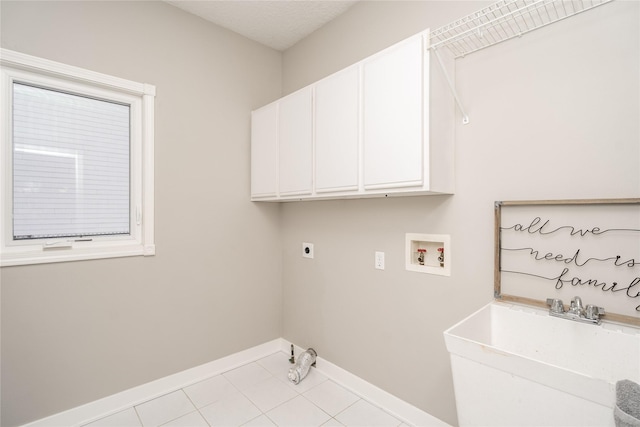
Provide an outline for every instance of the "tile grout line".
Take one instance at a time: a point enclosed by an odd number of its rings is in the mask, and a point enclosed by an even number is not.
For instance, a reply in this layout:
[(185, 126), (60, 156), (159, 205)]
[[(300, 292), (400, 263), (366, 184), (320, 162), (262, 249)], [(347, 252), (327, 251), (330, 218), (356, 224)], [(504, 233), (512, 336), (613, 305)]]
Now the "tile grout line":
[[(261, 359), (251, 363), (254, 363), (268, 371), (270, 375), (270, 377), (255, 384), (257, 384), (273, 379), (280, 381), (288, 386), (290, 389), (295, 391), (296, 395), (282, 402), (266, 411), (259, 408), (261, 414), (248, 421), (244, 425), (264, 415), (268, 419), (277, 426), (276, 421), (269, 416), (269, 412), (288, 403), (297, 398), (301, 397), (328, 416), (330, 418), (325, 422), (332, 420), (339, 422), (336, 418), (308, 398), (303, 394), (330, 380), (327, 376), (324, 380), (308, 389), (301, 392), (289, 386), (287, 382), (281, 380), (276, 376), (260, 362)], [(238, 389), (239, 392), (255, 405), (257, 404), (242, 390)], [(340, 413), (352, 406), (353, 403), (342, 410)], [(358, 401), (363, 399), (359, 397)], [(274, 355), (279, 352), (275, 352)]]
[(252, 363), (256, 363), (256, 360), (237, 367), (233, 368), (227, 370), (211, 376), (204, 379), (196, 383), (186, 386), (181, 389), (187, 396), (187, 397), (192, 403), (198, 413), (205, 422), (207, 426), (212, 427), (212, 426), (207, 418), (200, 410), (210, 406), (224, 399), (216, 401), (210, 402), (206, 404), (201, 407), (198, 407), (186, 391), (185, 388), (192, 386), (201, 382), (209, 380), (218, 377), (224, 378), (235, 391), (233, 392), (244, 395), (240, 389), (224, 375), (224, 374), (234, 370), (240, 367), (248, 365)]
[[(343, 424), (336, 418), (359, 402), (364, 401), (379, 409), (394, 418), (398, 421), (398, 426), (402, 425), (403, 421), (392, 414), (385, 409), (364, 398), (358, 393), (344, 386), (322, 373), (323, 380), (307, 389), (300, 391), (297, 390), (288, 383), (277, 376), (262, 363), (259, 362), (267, 357), (270, 357), (280, 353), (287, 354), (281, 351), (276, 351), (270, 355), (218, 373), (202, 379), (195, 383), (173, 390), (168, 391), (152, 398), (146, 400), (130, 407), (134, 412), (141, 426), (146, 427), (143, 422), (137, 407), (141, 405), (174, 393), (178, 390), (182, 392), (194, 409), (194, 410), (163, 423), (160, 427), (177, 420), (192, 413), (197, 412), (209, 427), (211, 426), (208, 420), (200, 410), (216, 403), (217, 401), (212, 402), (199, 408), (189, 395), (185, 389), (200, 382), (208, 380), (219, 376), (226, 379), (236, 392), (240, 393), (244, 397), (259, 410), (260, 414), (250, 420), (246, 421), (244, 425), (264, 415), (268, 420), (276, 425), (276, 421), (269, 416), (268, 412), (284, 405), (300, 396), (330, 418), (328, 418), (325, 423), (332, 420), (340, 424)], [(329, 413), (306, 396), (304, 394), (327, 382), (331, 382), (336, 385), (354, 394), (358, 399), (351, 403), (334, 415)], [(258, 407), (256, 402), (249, 397), (246, 392), (250, 387), (272, 379), (275, 379), (295, 392), (294, 396), (265, 411)], [(246, 390), (241, 389), (225, 375), (233, 370), (253, 364), (265, 370), (269, 375), (269, 377), (259, 381), (244, 389)]]
[[(158, 427), (161, 427), (180, 418), (193, 413), (197, 412), (199, 416), (203, 419), (208, 426), (211, 427), (211, 425), (208, 421), (200, 411), (200, 410), (195, 403), (188, 394), (185, 389), (187, 387), (184, 387), (180, 389), (191, 403), (195, 409), (195, 411), (193, 411), (176, 418), (176, 419), (169, 421), (161, 426)], [(203, 380), (204, 381), (207, 379)]]
[(144, 427), (144, 425), (142, 421), (142, 419), (136, 408), (136, 406), (132, 406), (132, 408), (139, 422), (140, 426)]

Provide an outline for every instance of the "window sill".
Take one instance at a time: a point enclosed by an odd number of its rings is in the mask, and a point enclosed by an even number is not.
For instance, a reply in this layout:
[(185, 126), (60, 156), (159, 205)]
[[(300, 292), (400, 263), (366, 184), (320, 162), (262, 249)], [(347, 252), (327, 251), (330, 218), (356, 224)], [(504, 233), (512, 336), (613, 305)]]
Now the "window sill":
[(119, 246), (99, 248), (88, 248), (84, 249), (70, 248), (59, 248), (36, 251), (6, 253), (0, 254), (0, 267), (18, 266), (76, 261), (136, 256), (151, 256), (155, 255), (155, 245), (133, 245), (129, 246)]

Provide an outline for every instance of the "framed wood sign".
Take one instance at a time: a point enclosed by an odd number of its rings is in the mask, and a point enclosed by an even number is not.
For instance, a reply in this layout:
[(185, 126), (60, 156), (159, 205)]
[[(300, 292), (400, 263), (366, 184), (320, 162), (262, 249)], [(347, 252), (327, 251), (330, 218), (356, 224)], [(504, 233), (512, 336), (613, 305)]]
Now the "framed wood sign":
[(584, 304), (593, 304), (606, 309), (603, 319), (640, 326), (640, 198), (634, 199), (565, 200), (545, 201), (501, 201), (495, 203), (495, 258), (494, 291), (496, 299), (523, 303), (546, 308), (546, 298), (559, 298), (567, 305), (574, 296), (580, 296)]

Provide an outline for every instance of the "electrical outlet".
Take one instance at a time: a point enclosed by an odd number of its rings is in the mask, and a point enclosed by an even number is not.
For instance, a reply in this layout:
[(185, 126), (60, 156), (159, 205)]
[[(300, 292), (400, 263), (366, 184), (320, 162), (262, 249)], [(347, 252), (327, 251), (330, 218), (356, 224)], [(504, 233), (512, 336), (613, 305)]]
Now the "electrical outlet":
[(385, 268), (385, 256), (384, 252), (375, 252), (375, 268), (377, 269), (384, 270)]
[(311, 243), (302, 243), (302, 257), (307, 258), (313, 259), (314, 257), (314, 245)]

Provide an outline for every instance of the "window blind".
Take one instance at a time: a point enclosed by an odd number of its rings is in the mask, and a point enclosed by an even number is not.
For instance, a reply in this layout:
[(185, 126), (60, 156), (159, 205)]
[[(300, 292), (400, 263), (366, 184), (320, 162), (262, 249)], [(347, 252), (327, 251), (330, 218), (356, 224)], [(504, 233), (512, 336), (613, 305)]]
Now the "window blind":
[(130, 231), (130, 107), (119, 103), (86, 97), (45, 88), (13, 82), (13, 240), (110, 235), (128, 235)]

